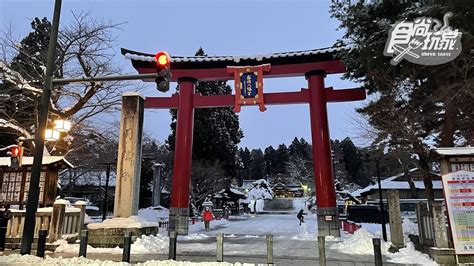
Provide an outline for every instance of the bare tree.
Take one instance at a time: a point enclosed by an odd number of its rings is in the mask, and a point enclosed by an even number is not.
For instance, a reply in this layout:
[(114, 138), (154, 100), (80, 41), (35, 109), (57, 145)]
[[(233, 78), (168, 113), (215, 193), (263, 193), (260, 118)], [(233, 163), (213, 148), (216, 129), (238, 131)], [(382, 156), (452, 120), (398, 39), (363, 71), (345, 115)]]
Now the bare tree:
[[(0, 129), (9, 125), (10, 132), (13, 125), (22, 129), (17, 130), (17, 134), (22, 135), (32, 134), (37, 123), (37, 106), (42, 90), (42, 84), (47, 54), (50, 24), (46, 19), (40, 20), (36, 18), (32, 23), (34, 32), (19, 42), (13, 37), (12, 30), (2, 31), (0, 38), (0, 73), (3, 77), (3, 81), (0, 85), (2, 95), (10, 97), (0, 97), (0, 105), (12, 106), (8, 111), (0, 111)], [(122, 69), (114, 59), (115, 54), (114, 49), (117, 40), (116, 33), (122, 24), (94, 18), (87, 12), (73, 13), (71, 22), (61, 27), (58, 38), (58, 47), (56, 53), (54, 78), (104, 76), (122, 73)], [(75, 126), (87, 121), (101, 113), (117, 111), (121, 100), (121, 94), (124, 88), (131, 84), (130, 82), (116, 82), (80, 84), (59, 86), (52, 88), (50, 111), (52, 117), (56, 117), (73, 120)], [(18, 100), (23, 100), (24, 105), (20, 106)], [(80, 129), (90, 128), (91, 122), (86, 126)]]

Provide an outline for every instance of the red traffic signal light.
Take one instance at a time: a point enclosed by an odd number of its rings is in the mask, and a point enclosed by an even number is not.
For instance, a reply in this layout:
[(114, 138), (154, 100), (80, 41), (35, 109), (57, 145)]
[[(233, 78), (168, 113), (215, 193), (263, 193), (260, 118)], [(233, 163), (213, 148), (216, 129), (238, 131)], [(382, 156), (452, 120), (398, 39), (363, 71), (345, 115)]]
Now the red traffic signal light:
[(169, 55), (167, 52), (161, 51), (162, 52), (158, 52), (155, 56), (156, 61), (155, 68), (159, 76), (155, 79), (155, 81), (157, 85), (157, 90), (163, 92), (165, 92), (169, 90), (169, 84), (171, 77), (170, 66), (170, 62), (171, 60)]
[(162, 52), (158, 52), (155, 56), (157, 66), (161, 69), (164, 68), (169, 68), (170, 62), (170, 57), (168, 53), (164, 51), (160, 51)]

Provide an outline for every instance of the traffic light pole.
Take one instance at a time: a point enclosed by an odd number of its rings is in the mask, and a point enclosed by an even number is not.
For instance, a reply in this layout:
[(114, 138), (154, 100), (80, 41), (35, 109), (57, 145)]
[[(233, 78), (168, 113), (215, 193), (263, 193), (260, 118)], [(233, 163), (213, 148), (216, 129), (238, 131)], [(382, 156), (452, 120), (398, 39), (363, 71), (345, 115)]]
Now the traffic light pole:
[(44, 144), (44, 137), (49, 109), (51, 89), (53, 71), (59, 24), (60, 15), (62, 0), (55, 0), (55, 4), (50, 36), (46, 71), (44, 78), (43, 91), (42, 95), (38, 125), (35, 135), (35, 149), (29, 190), (28, 195), (21, 247), (21, 254), (23, 255), (31, 253), (31, 247), (33, 242), (35, 229), (35, 217), (38, 206), (40, 189), (39, 188), (39, 184), (42, 165)]

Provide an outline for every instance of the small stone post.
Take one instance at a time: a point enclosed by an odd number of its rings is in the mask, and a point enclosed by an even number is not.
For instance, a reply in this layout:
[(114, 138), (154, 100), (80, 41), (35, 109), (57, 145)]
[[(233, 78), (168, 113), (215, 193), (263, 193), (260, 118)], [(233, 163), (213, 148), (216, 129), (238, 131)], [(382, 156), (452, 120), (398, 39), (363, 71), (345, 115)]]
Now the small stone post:
[(65, 215), (65, 211), (66, 207), (65, 202), (60, 201), (56, 201), (53, 206), (53, 209), (51, 221), (49, 238), (49, 242), (52, 243), (61, 238), (61, 233), (64, 221)]
[(267, 264), (273, 264), (274, 259), (273, 258), (273, 235), (266, 235), (267, 249)]
[(322, 266), (326, 266), (326, 261), (325, 244), (325, 236), (318, 236), (318, 241), (319, 259), (319, 265)]
[(161, 170), (163, 166), (163, 164), (157, 163), (153, 165), (153, 187), (152, 202), (153, 206), (158, 206), (160, 205), (161, 191)]
[(223, 262), (224, 243), (224, 236), (222, 233), (218, 233), (216, 236), (217, 248), (216, 252), (217, 256), (216, 261), (219, 262)]
[(122, 217), (126, 218), (133, 215), (137, 215), (138, 211), (139, 192), (140, 182), (141, 163), (142, 141), (142, 136), (144, 109), (144, 99), (138, 93), (132, 92), (125, 92), (122, 97), (122, 109), (121, 113), (119, 141), (117, 167), (117, 171), (114, 206), (114, 217)]
[(446, 221), (444, 211), (444, 207), (442, 203), (440, 202), (436, 202), (434, 203), (433, 204), (433, 220), (435, 239), (435, 246), (438, 248), (449, 248), (448, 237), (447, 231), (446, 228)]
[(398, 190), (389, 190), (388, 193), (389, 215), (391, 240), (392, 244), (389, 250), (391, 252), (397, 252), (399, 249), (404, 247), (404, 243), (403, 234), (401, 214), (400, 209), (399, 194)]
[(77, 201), (74, 205), (75, 207), (81, 210), (78, 223), (77, 222), (77, 226), (76, 230), (79, 235), (81, 231), (84, 227), (85, 214), (85, 208), (87, 203), (84, 201)]

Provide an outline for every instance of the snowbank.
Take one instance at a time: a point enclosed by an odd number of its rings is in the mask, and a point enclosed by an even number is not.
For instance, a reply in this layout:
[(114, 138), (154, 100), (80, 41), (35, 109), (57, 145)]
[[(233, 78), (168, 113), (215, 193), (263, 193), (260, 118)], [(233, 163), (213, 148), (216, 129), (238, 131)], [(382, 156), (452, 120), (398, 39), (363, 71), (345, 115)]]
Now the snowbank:
[(418, 235), (418, 225), (410, 220), (411, 219), (405, 218), (404, 217), (402, 225), (403, 233), (406, 236), (410, 235), (408, 234)]
[(150, 207), (138, 210), (138, 216), (145, 219), (146, 220), (151, 221), (168, 220), (169, 216), (169, 211), (167, 208), (160, 206), (154, 206)]
[(104, 220), (102, 223), (97, 223), (89, 224), (87, 225), (88, 229), (112, 228), (133, 228), (154, 227), (158, 227), (158, 223), (149, 221), (141, 217), (137, 216), (131, 216), (127, 218), (117, 218), (119, 217)]
[(128, 265), (128, 263), (116, 262), (111, 261), (107, 260), (104, 261), (87, 259), (82, 257), (64, 258), (52, 258), (48, 256), (44, 259), (36, 256), (30, 255), (24, 255), (22, 256), (18, 254), (12, 254), (7, 256), (0, 256), (0, 264), (5, 265), (72, 265), (99, 265), (103, 266), (108, 265)]
[[(168, 250), (169, 237), (158, 234), (157, 235), (147, 236), (144, 235), (137, 239), (131, 246), (131, 254), (146, 254), (164, 252)], [(59, 244), (55, 251), (57, 253), (79, 253), (79, 244), (69, 244), (64, 240), (59, 240), (55, 243)], [(87, 250), (88, 253), (113, 254), (123, 254), (123, 249), (119, 247), (111, 248), (95, 248), (88, 245)]]
[(429, 256), (418, 251), (416, 251), (412, 242), (408, 242), (405, 248), (400, 249), (399, 252), (395, 253), (390, 253), (386, 255), (390, 258), (389, 262), (405, 264), (413, 264), (415, 263), (419, 265), (430, 266), (434, 266), (438, 265), (438, 264), (429, 258)]
[[(341, 243), (337, 243), (330, 246), (330, 249), (336, 250), (342, 253), (350, 254), (373, 255), (373, 249), (372, 238), (377, 237), (362, 227)], [(428, 257), (429, 256), (418, 251), (416, 251), (412, 242), (406, 242), (406, 247), (401, 249), (396, 253), (391, 253), (387, 251), (392, 243), (381, 241), (381, 250), (383, 255), (389, 257), (389, 262), (405, 264), (430, 265), (438, 265)]]
[[(342, 242), (331, 245), (330, 249), (336, 250), (342, 253), (352, 254), (371, 255), (373, 254), (373, 247), (372, 240), (375, 236), (363, 228), (361, 228)], [(387, 254), (388, 250), (390, 246), (389, 244), (382, 241), (381, 248), (383, 254)]]
[[(47, 255), (45, 259), (31, 255), (26, 255), (22, 256), (17, 254), (13, 254), (6, 256), (0, 256), (0, 264), (15, 265), (85, 265), (103, 266), (114, 265), (131, 265), (124, 262), (115, 262), (107, 260), (103, 261), (99, 260), (93, 260), (82, 257), (64, 258), (52, 258)], [(152, 260), (142, 263), (134, 264), (140, 266), (152, 266), (156, 265), (165, 266), (186, 266), (190, 265), (194, 266), (197, 265), (202, 266), (206, 265), (213, 266), (239, 266), (254, 265), (252, 264), (240, 263), (238, 262), (234, 264), (233, 263), (219, 262), (199, 262), (177, 261), (169, 260), (161, 261)]]

